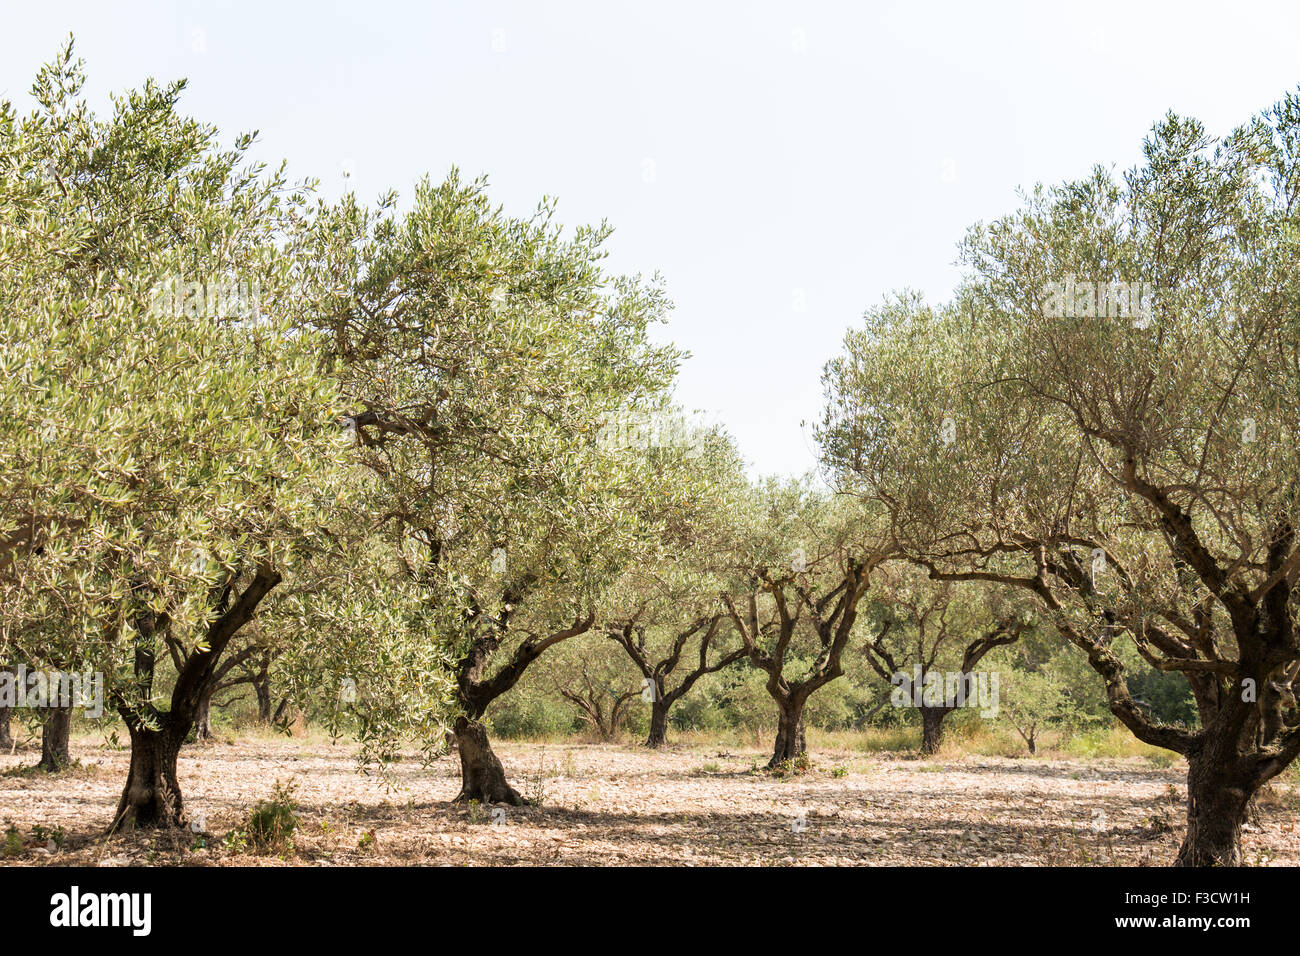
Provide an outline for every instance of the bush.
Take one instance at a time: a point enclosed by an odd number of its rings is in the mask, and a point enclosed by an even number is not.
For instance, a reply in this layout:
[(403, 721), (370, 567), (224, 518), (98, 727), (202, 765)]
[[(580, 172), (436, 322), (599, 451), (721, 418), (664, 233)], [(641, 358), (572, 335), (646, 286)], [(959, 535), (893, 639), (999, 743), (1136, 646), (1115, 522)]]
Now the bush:
[(545, 739), (561, 736), (567, 736), (578, 730), (580, 722), (575, 718), (572, 706), (557, 697), (553, 698), (537, 694), (507, 694), (495, 701), (489, 715), (491, 731), (502, 738), (511, 739)]
[(299, 825), (293, 794), (294, 784), (283, 785), (277, 781), (270, 799), (259, 801), (250, 813), (244, 830), (249, 846), (260, 852), (276, 852), (293, 849), (293, 835)]

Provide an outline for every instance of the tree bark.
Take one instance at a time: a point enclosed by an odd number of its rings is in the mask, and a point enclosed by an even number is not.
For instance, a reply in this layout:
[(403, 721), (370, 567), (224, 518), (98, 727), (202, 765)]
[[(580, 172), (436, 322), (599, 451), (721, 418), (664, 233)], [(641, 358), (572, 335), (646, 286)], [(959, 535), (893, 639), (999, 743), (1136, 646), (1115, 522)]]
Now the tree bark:
[(652, 705), (650, 727), (645, 746), (652, 748), (661, 748), (667, 743), (667, 732), (669, 708), (671, 702), (657, 696)]
[(938, 752), (942, 739), (942, 723), (950, 708), (944, 707), (923, 707), (919, 708), (922, 722), (922, 735), (921, 754), (931, 756)]
[(776, 769), (787, 761), (793, 761), (806, 753), (805, 735), (802, 717), (804, 701), (788, 699), (779, 703), (778, 730), (772, 758), (768, 765), (768, 769)]
[(111, 830), (139, 828), (180, 828), (186, 824), (180, 788), (177, 779), (177, 762), (182, 735), (178, 736), (166, 721), (162, 729), (157, 730), (141, 727), (131, 730), (131, 761), (127, 782), (120, 799)]
[(272, 699), (269, 680), (260, 675), (253, 682), (258, 704), (258, 719), (261, 724), (270, 724), (272, 720)]
[(212, 739), (211, 719), (210, 714), (213, 691), (209, 689), (201, 692), (198, 700), (195, 721), (195, 736), (197, 741), (204, 741)]
[(526, 801), (507, 782), (503, 766), (491, 748), (486, 730), (479, 721), (462, 716), (458, 718), (454, 726), (455, 739), (460, 758), (462, 777), (462, 787), (454, 802), (466, 802), (474, 800), (484, 804), (504, 803), (515, 806), (523, 805)]
[(1189, 757), (1187, 821), (1187, 830), (1175, 866), (1240, 866), (1242, 861), (1241, 834), (1253, 790), (1244, 775), (1235, 775), (1224, 767), (1223, 762), (1207, 754)]
[(42, 727), (42, 755), (38, 768), (47, 772), (57, 772), (63, 770), (70, 764), (69, 741), (71, 722), (71, 707), (54, 707), (49, 710)]
[[(11, 729), (12, 708), (5, 706), (0, 708), (0, 749), (13, 751), (15, 744)], [(13, 668), (0, 668), (0, 674), (13, 673)]]

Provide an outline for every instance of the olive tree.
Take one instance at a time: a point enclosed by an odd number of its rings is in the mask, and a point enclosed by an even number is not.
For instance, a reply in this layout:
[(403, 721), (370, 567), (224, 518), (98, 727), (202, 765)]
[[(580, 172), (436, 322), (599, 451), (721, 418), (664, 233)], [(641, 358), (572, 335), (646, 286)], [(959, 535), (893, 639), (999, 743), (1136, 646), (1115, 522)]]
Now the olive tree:
[(844, 674), (842, 660), (858, 617), (860, 603), (870, 587), (872, 572), (889, 557), (892, 548), (875, 528), (870, 516), (847, 502), (830, 500), (801, 483), (780, 484), (769, 481), (758, 493), (750, 530), (738, 547), (732, 580), (721, 598), (752, 665), (766, 674), (765, 686), (778, 710), (777, 733), (769, 768), (777, 768), (806, 754), (803, 712), (810, 695)]
[(879, 630), (862, 646), (868, 663), (881, 680), (895, 687), (894, 700), (918, 709), (922, 730), (921, 754), (935, 755), (942, 741), (943, 721), (952, 711), (967, 704), (982, 704), (996, 715), (996, 702), (982, 700), (977, 694), (991, 695), (992, 676), (975, 673), (990, 651), (1015, 643), (1031, 622), (1031, 617), (991, 587), (961, 589), (951, 582), (933, 582), (907, 564), (897, 563), (880, 568), (874, 603), (880, 622)]
[(564, 231), (553, 219), (554, 204), (546, 201), (532, 217), (512, 218), (490, 204), (482, 181), (464, 183), (454, 171), (443, 183), (419, 183), (410, 210), (399, 215), (391, 195), (369, 210), (350, 197), (317, 211), (307, 269), (313, 293), (302, 314), (303, 328), (325, 335), (324, 360), (343, 366), (347, 429), (355, 436), (357, 455), (384, 489), (376, 520), (391, 533), (409, 579), (422, 589), (441, 625), (427, 638), (446, 650), (456, 678), (454, 736), (462, 767), (461, 800), (520, 803), (488, 741), (483, 715), (546, 650), (593, 629), (598, 598), (646, 543), (628, 499), (637, 486), (635, 465), (619, 452), (620, 425), (660, 397), (677, 369), (674, 349), (650, 345), (646, 331), (670, 307), (659, 282), (607, 276), (600, 266), (608, 226)]
[(718, 596), (725, 589), (737, 524), (752, 494), (739, 454), (728, 437), (719, 430), (689, 426), (681, 415), (668, 415), (666, 433), (679, 440), (647, 442), (639, 462), (640, 486), (634, 501), (639, 522), (653, 535), (654, 548), (627, 569), (605, 600), (600, 626), (632, 663), (641, 682), (641, 697), (651, 708), (646, 746), (656, 749), (666, 744), (670, 711), (704, 677), (729, 667), (748, 656)]
[(573, 708), (577, 719), (602, 741), (612, 741), (626, 723), (642, 693), (638, 677), (628, 666), (627, 658), (613, 646), (604, 642), (574, 641), (563, 645), (550, 655), (545, 667), (545, 674), (552, 692)]
[[(1188, 866), (1240, 863), (1241, 827), (1252, 794), (1300, 755), (1300, 717), (1294, 701), (1300, 650), (1295, 624), (1300, 553), (1295, 531), (1300, 500), (1300, 327), (1293, 321), (1300, 287), (1300, 97), (1293, 96), (1220, 140), (1193, 120), (1170, 115), (1152, 130), (1140, 165), (1119, 178), (1100, 168), (1083, 180), (1032, 192), (1019, 212), (972, 231), (963, 249), (970, 279), (951, 305), (934, 309), (908, 294), (875, 309), (827, 369), (828, 411), (822, 437), (826, 461), (843, 488), (890, 509), (901, 548), (939, 579), (999, 582), (1032, 593), (1063, 637), (1082, 650), (1104, 682), (1111, 713), (1143, 741), (1185, 755), (1189, 763), (1187, 829), (1177, 862)], [(1158, 721), (1134, 700), (1118, 647), (1127, 640), (1154, 669), (1184, 673), (1198, 704), (1199, 727)]]
[[(219, 149), (216, 130), (177, 113), (183, 83), (154, 84), (114, 98), (111, 116), (100, 118), (79, 98), (85, 75), (70, 46), (36, 78), (34, 112), (20, 119), (8, 102), (0, 105), (0, 379), (5, 405), (0, 512), (0, 582), (7, 649), (54, 667), (102, 671), (108, 700), (131, 734), (131, 763), (113, 826), (180, 826), (185, 820), (175, 761), (197, 715), (202, 690), (237, 636), (276, 588), (330, 549), (323, 518), (346, 476), (337, 382), (321, 365), (311, 337), (290, 330), (282, 316), (295, 282), (286, 245), (303, 198), (278, 174), (243, 161), (253, 137), (239, 137), (233, 149)], [(156, 678), (170, 659), (177, 672), (164, 700)]]
[(1064, 722), (1070, 715), (1066, 680), (1055, 660), (1048, 660), (1032, 670), (1026, 667), (1010, 667), (1000, 692), (999, 717), (1020, 736), (1031, 756), (1036, 754), (1039, 735), (1048, 724)]

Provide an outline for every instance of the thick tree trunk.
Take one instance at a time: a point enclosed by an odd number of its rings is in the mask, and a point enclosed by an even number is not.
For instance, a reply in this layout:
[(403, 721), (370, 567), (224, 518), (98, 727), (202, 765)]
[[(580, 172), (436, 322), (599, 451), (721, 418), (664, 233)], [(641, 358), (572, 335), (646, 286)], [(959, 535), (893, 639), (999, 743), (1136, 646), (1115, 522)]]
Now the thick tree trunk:
[(462, 769), (462, 788), (454, 801), (461, 802), (476, 800), (484, 804), (503, 803), (516, 806), (522, 805), (526, 802), (507, 782), (503, 766), (491, 748), (485, 728), (480, 722), (462, 716), (455, 722), (454, 731)]
[(938, 752), (942, 739), (942, 723), (948, 712), (948, 708), (936, 707), (921, 707), (920, 711), (922, 723), (922, 735), (921, 754), (931, 756)]
[(768, 765), (769, 769), (776, 769), (787, 761), (792, 761), (805, 754), (806, 748), (804, 728), (802, 719), (803, 701), (789, 701), (779, 702), (779, 713), (778, 730), (772, 758)]
[(122, 794), (111, 830), (139, 828), (180, 828), (186, 824), (181, 793), (177, 779), (177, 760), (183, 733), (179, 735), (165, 723), (162, 730), (142, 728), (131, 731), (131, 762), (127, 782)]
[(58, 772), (70, 765), (69, 740), (71, 721), (71, 707), (56, 707), (50, 709), (44, 721), (42, 729), (42, 756), (38, 768), (48, 772)]
[(1188, 787), (1187, 830), (1175, 866), (1240, 866), (1242, 861), (1241, 832), (1253, 791), (1244, 777), (1235, 779), (1224, 769), (1221, 761), (1205, 756), (1189, 758)]
[(649, 734), (644, 746), (652, 748), (663, 747), (667, 741), (667, 733), (669, 709), (670, 703), (662, 699), (657, 699), (652, 702), (652, 708)]

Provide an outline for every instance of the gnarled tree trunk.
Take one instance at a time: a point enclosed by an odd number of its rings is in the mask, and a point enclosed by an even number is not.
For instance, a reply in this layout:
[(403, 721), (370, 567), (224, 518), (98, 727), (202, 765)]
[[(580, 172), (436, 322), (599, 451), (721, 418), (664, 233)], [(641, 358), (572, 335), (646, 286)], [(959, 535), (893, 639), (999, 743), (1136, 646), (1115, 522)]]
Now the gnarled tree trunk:
[(795, 760), (806, 753), (806, 745), (804, 727), (802, 717), (804, 701), (800, 699), (788, 698), (783, 701), (778, 701), (779, 706), (778, 729), (772, 757), (768, 765), (769, 769), (776, 769), (786, 762)]
[(42, 728), (42, 756), (38, 765), (39, 769), (49, 772), (58, 772), (70, 765), (69, 741), (71, 722), (71, 707), (52, 707), (45, 719)]
[(667, 733), (669, 709), (671, 702), (660, 697), (656, 697), (652, 702), (650, 725), (649, 731), (645, 746), (652, 748), (661, 748), (667, 743)]
[(143, 614), (138, 620), (135, 672), (142, 701), (118, 695), (117, 708), (131, 736), (131, 765), (110, 832), (138, 827), (181, 828), (186, 822), (177, 775), (177, 761), (181, 745), (195, 723), (201, 697), (215, 689), (217, 667), (226, 648), (238, 632), (253, 617), (260, 602), (282, 580), (279, 572), (269, 565), (259, 566), (249, 584), (233, 603), (222, 602), (219, 616), (207, 627), (207, 649), (191, 652), (178, 666), (178, 675), (171, 692), (171, 708), (160, 712), (152, 702), (156, 641), (161, 633), (159, 618)]
[(1198, 786), (1189, 797), (1187, 812), (1188, 829), (1174, 865), (1180, 866), (1241, 866), (1241, 829), (1246, 817), (1248, 801), (1242, 789), (1211, 784)]
[[(503, 766), (491, 748), (486, 729), (480, 721), (490, 703), (513, 687), (528, 667), (550, 646), (589, 631), (595, 619), (595, 611), (589, 611), (585, 618), (576, 619), (572, 626), (540, 640), (530, 637), (519, 644), (510, 658), (489, 677), (484, 678), (493, 652), (497, 650), (506, 631), (503, 621), (498, 621), (474, 640), (467, 654), (457, 663), (458, 698), (462, 714), (452, 726), (461, 763), (462, 787), (454, 802), (504, 803), (518, 806), (527, 802), (507, 782)], [(518, 593), (506, 591), (507, 604), (517, 603), (521, 598)]]
[(491, 748), (486, 729), (479, 721), (462, 716), (454, 724), (455, 739), (460, 759), (462, 776), (462, 788), (454, 801), (463, 802), (475, 800), (481, 803), (503, 803), (515, 806), (523, 805), (526, 801), (507, 782), (503, 766)]
[(177, 779), (177, 762), (183, 733), (178, 736), (168, 720), (160, 730), (141, 727), (130, 729), (131, 743), (131, 761), (127, 782), (120, 799), (111, 830), (154, 827), (161, 828), (180, 828), (186, 823), (180, 788)]
[[(870, 571), (885, 558), (881, 551), (864, 562), (850, 556), (839, 569), (843, 578), (814, 601), (807, 587), (804, 566), (794, 568), (795, 574), (774, 578), (768, 568), (755, 569), (743, 614), (726, 592), (721, 597), (752, 664), (767, 674), (766, 689), (778, 705), (778, 731), (769, 770), (800, 757), (807, 751), (802, 716), (807, 699), (817, 690), (842, 676), (841, 660), (856, 619), (858, 603), (868, 589)], [(806, 607), (810, 623), (822, 648), (810, 672), (800, 680), (791, 681), (784, 675), (786, 657), (795, 635), (799, 614), (791, 605)], [(771, 595), (776, 617), (762, 624), (758, 599), (763, 592)]]
[(195, 720), (195, 732), (196, 740), (203, 741), (212, 739), (211, 718), (211, 706), (213, 690), (206, 690), (200, 693), (197, 705)]
[(922, 722), (922, 735), (921, 754), (931, 756), (937, 753), (942, 741), (943, 721), (950, 709), (946, 707), (929, 707), (923, 706), (919, 708)]
[(1252, 798), (1259, 785), (1253, 782), (1251, 768), (1238, 758), (1237, 747), (1232, 738), (1233, 725), (1226, 720), (1206, 729), (1209, 735), (1202, 746), (1188, 753), (1188, 778), (1187, 830), (1176, 861), (1177, 866), (1240, 866), (1242, 861), (1241, 834)]

